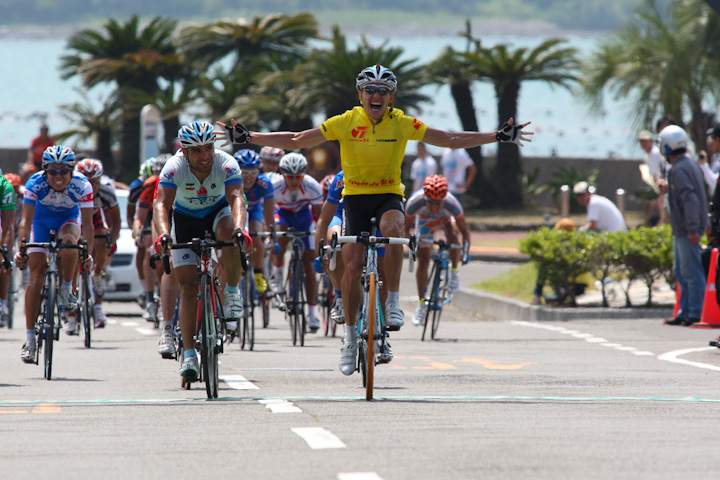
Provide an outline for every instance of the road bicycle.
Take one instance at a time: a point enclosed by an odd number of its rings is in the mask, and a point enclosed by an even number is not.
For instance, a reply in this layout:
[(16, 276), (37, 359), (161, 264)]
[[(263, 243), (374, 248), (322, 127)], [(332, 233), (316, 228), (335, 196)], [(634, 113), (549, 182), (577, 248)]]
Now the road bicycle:
[[(222, 312), (218, 306), (217, 285), (215, 274), (217, 259), (215, 248), (230, 247), (235, 246), (234, 242), (209, 240), (209, 235), (204, 239), (194, 238), (189, 242), (170, 245), (172, 249), (191, 249), (199, 258), (199, 263), (197, 267), (198, 291), (197, 325), (195, 339), (200, 355), (200, 377), (198, 381), (204, 382), (208, 398), (217, 398), (219, 377), (218, 366), (218, 355), (223, 352), (223, 341), (222, 324), (225, 320), (220, 316)], [(171, 272), (169, 255), (165, 254), (163, 258), (164, 269), (167, 274)], [(189, 390), (192, 382), (188, 382), (183, 377), (182, 386)], [(247, 269), (244, 258), (241, 254), (241, 261), (243, 269)], [(164, 240), (163, 250), (167, 251), (167, 240)]]
[[(414, 234), (408, 238), (386, 237), (378, 237), (376, 219), (374, 216), (371, 220), (371, 232), (363, 232), (356, 236), (338, 236), (335, 232), (331, 239), (331, 253), (335, 248), (337, 244), (359, 243), (365, 246), (365, 262), (361, 278), (362, 289), (363, 293), (360, 311), (356, 324), (358, 336), (358, 353), (357, 370), (362, 373), (363, 385), (366, 389), (366, 400), (370, 401), (373, 397), (374, 375), (374, 368), (377, 363), (382, 363), (378, 357), (384, 351), (388, 336), (385, 320), (381, 306), (380, 293), (382, 282), (378, 272), (378, 247), (383, 244), (408, 245), (410, 252), (410, 271), (412, 271), (416, 257), (416, 239)], [(331, 254), (329, 269), (335, 270), (335, 257)]]
[(463, 263), (467, 263), (469, 245), (466, 241), (465, 245), (450, 244), (441, 239), (433, 241), (433, 245), (438, 245), (432, 260), (432, 266), (427, 285), (423, 291), (423, 300), (426, 306), (426, 309), (423, 321), (423, 328), (421, 340), (424, 342), (428, 325), (430, 325), (430, 338), (434, 340), (439, 326), (443, 306), (450, 302), (449, 284), (450, 276), (450, 250), (455, 249), (463, 249), (462, 255)]
[(255, 285), (254, 270), (249, 254), (242, 252), (241, 254), (245, 259), (247, 266), (241, 278), (241, 289), (243, 297), (243, 317), (238, 323), (239, 334), (241, 342), (241, 349), (245, 349), (246, 345), (251, 352), (254, 348), (255, 328), (254, 311), (257, 297), (257, 293)]
[[(2, 318), (2, 323), (7, 329), (12, 329), (14, 324), (14, 317), (15, 305), (19, 297), (20, 281), (19, 276), (20, 274), (19, 269), (13, 267), (8, 277), (7, 309), (7, 311), (0, 312), (0, 314), (5, 318)], [(7, 246), (3, 246), (1, 253), (12, 264)]]
[(293, 345), (304, 346), (304, 337), (306, 329), (306, 323), (305, 306), (307, 302), (305, 288), (305, 281), (302, 257), (304, 246), (301, 239), (315, 233), (308, 231), (296, 231), (291, 227), (288, 231), (276, 232), (276, 236), (290, 237), (290, 257), (284, 287), (284, 291), (281, 310), (284, 308), (285, 315), (290, 327)]
[(41, 294), (41, 304), (35, 324), (35, 330), (37, 342), (35, 364), (39, 364), (40, 350), (44, 351), (44, 377), (50, 381), (52, 377), (53, 351), (54, 341), (59, 341), (59, 333), (61, 326), (61, 318), (65, 313), (58, 303), (60, 277), (57, 264), (57, 255), (59, 250), (70, 248), (86, 251), (80, 255), (86, 259), (87, 251), (87, 244), (63, 244), (57, 240), (55, 231), (49, 231), (50, 238), (48, 242), (40, 242), (29, 243), (23, 238), (21, 242), (20, 252), (23, 257), (27, 256), (27, 248), (43, 248), (47, 250), (47, 269), (45, 275), (44, 285)]
[[(322, 327), (326, 336), (336, 337), (337, 324), (331, 316), (333, 304), (335, 300), (335, 290), (329, 275), (329, 270), (320, 274), (320, 278), (318, 282), (318, 292), (316, 304), (321, 308), (322, 314)], [(337, 244), (334, 249), (331, 245), (325, 245), (325, 239), (319, 241), (318, 258), (323, 259), (331, 257), (330, 252), (335, 252), (339, 251), (341, 247)]]
[(84, 248), (80, 249), (79, 271), (77, 284), (78, 292), (78, 308), (79, 324), (83, 331), (84, 347), (91, 348), (92, 327), (93, 329), (95, 317), (92, 284), (90, 273), (93, 270), (85, 268), (85, 261), (89, 254), (87, 247), (87, 242), (83, 242)]

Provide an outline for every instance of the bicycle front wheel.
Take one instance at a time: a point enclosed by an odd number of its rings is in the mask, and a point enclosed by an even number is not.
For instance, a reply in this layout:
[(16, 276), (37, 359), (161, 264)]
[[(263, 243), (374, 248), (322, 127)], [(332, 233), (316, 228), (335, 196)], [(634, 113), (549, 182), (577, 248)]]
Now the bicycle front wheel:
[(57, 292), (56, 287), (56, 277), (51, 274), (48, 280), (48, 285), (47, 300), (45, 304), (45, 316), (42, 326), (42, 333), (45, 342), (44, 355), (44, 375), (47, 380), (51, 380), (52, 374), (53, 347), (55, 336), (55, 327), (56, 299)]
[(81, 320), (84, 336), (84, 344), (86, 348), (91, 348), (91, 331), (93, 316), (93, 304), (91, 295), (92, 295), (89, 282), (89, 276), (87, 272), (83, 271), (80, 280), (80, 312)]
[(12, 330), (13, 326), (14, 313), (15, 307), (15, 303), (17, 300), (17, 292), (18, 284), (17, 273), (17, 269), (13, 268), (9, 278), (8, 287), (8, 296), (7, 301), (8, 309), (7, 328)]
[(425, 298), (426, 309), (423, 321), (423, 330), (421, 340), (424, 342), (429, 320), (432, 326), (434, 307), (437, 301), (437, 294), (439, 282), (439, 270), (437, 262), (434, 262), (429, 277), (429, 282), (424, 292), (430, 292)]
[(216, 343), (217, 331), (211, 304), (211, 291), (209, 283), (209, 279), (207, 275), (202, 275), (201, 280), (201, 306), (200, 310), (201, 314), (201, 338), (202, 346), (201, 357), (203, 373), (208, 398), (217, 398), (218, 394), (218, 383), (219, 379), (218, 370), (218, 360), (217, 356), (218, 352)]
[(441, 317), (443, 306), (446, 302), (446, 299), (449, 297), (448, 292), (448, 275), (449, 273), (447, 268), (442, 268), (438, 280), (438, 285), (435, 303), (435, 307), (432, 318), (431, 337), (434, 341), (438, 329)]
[(296, 297), (295, 307), (296, 317), (296, 327), (298, 330), (298, 336), (300, 341), (300, 345), (304, 346), (305, 331), (307, 327), (306, 325), (305, 306), (306, 302), (304, 286), (304, 274), (302, 262), (298, 261), (296, 263), (296, 273), (294, 277)]
[(365, 312), (363, 316), (367, 319), (367, 334), (365, 367), (366, 371), (366, 400), (369, 401), (373, 399), (374, 370), (375, 362), (375, 343), (376, 302), (376, 273), (370, 273), (368, 277), (369, 287), (366, 303), (364, 307)]

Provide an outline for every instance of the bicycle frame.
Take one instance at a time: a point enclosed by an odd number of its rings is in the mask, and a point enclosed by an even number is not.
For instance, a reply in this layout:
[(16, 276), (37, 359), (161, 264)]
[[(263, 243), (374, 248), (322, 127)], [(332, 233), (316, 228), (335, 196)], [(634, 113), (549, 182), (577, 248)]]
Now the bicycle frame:
[(287, 274), (284, 284), (285, 286), (285, 297), (284, 302), (286, 319), (288, 317), (293, 345), (295, 345), (299, 342), (300, 346), (304, 346), (304, 337), (306, 329), (306, 318), (304, 306), (307, 302), (306, 296), (303, 264), (302, 257), (304, 248), (300, 239), (314, 233), (309, 231), (296, 231), (291, 228), (286, 231), (276, 232), (276, 236), (290, 237), (290, 260), (288, 265)]

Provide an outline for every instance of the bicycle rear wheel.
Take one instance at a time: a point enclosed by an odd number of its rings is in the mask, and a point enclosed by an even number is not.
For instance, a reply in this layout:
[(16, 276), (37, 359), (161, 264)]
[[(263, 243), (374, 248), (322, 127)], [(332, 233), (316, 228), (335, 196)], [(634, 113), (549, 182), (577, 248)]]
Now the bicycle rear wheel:
[(202, 346), (201, 357), (203, 374), (208, 398), (217, 398), (218, 394), (218, 365), (216, 337), (217, 330), (212, 310), (211, 299), (211, 291), (209, 283), (209, 279), (207, 275), (202, 275), (201, 280), (201, 338)]
[(291, 332), (293, 346), (297, 344), (298, 338), (296, 325), (297, 321), (295, 300), (296, 296), (294, 288), (295, 283), (294, 279), (295, 275), (295, 260), (291, 259), (289, 265), (285, 288), (286, 295), (285, 304), (285, 314), (288, 321)]
[(441, 317), (443, 306), (445, 304), (448, 297), (448, 275), (449, 273), (447, 268), (442, 268), (439, 277), (439, 284), (436, 297), (434, 315), (433, 313), (431, 332), (431, 339), (435, 340)]
[(428, 325), (428, 321), (430, 320), (432, 326), (432, 312), (434, 311), (433, 306), (437, 300), (437, 291), (439, 283), (439, 273), (437, 261), (434, 261), (429, 277), (429, 282), (425, 290), (426, 294), (425, 301), (426, 309), (423, 321), (423, 328), (421, 341), (424, 341)]
[(262, 313), (262, 322), (263, 328), (267, 328), (269, 324), (269, 319), (270, 303), (269, 298), (267, 292), (264, 292), (260, 294), (259, 293), (258, 298), (259, 306)]
[(250, 275), (245, 275), (244, 282), (243, 295), (244, 309), (242, 323), (242, 340), (241, 347), (243, 350), (247, 344), (249, 350), (254, 350), (254, 276), (249, 269)]
[(295, 301), (296, 323), (296, 328), (298, 328), (298, 336), (300, 341), (300, 345), (304, 346), (305, 331), (307, 327), (306, 323), (305, 306), (306, 302), (304, 286), (304, 274), (302, 262), (298, 261), (296, 263), (296, 273), (294, 277), (295, 281), (296, 303)]
[(6, 325), (8, 329), (12, 329), (13, 327), (14, 312), (15, 308), (15, 303), (17, 300), (17, 289), (19, 283), (17, 277), (17, 269), (13, 268), (9, 278), (8, 287), (8, 296), (7, 300), (8, 312), (7, 324)]
[(55, 336), (55, 327), (56, 297), (57, 293), (56, 286), (56, 280), (55, 276), (51, 274), (48, 281), (48, 294), (45, 306), (45, 316), (42, 327), (45, 344), (44, 353), (44, 375), (47, 380), (51, 380), (52, 374), (53, 347)]
[(371, 272), (368, 276), (369, 288), (367, 298), (367, 302), (364, 307), (367, 327), (366, 358), (365, 364), (366, 374), (366, 400), (369, 401), (373, 399), (374, 370), (375, 362), (375, 338), (376, 306), (377, 302), (376, 295), (376, 274)]

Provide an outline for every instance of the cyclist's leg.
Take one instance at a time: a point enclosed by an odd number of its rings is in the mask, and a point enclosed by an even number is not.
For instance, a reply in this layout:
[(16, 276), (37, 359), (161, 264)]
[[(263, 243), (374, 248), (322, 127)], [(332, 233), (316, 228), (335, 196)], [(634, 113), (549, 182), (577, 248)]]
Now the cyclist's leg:
[[(243, 309), (242, 298), (239, 289), (240, 276), (242, 275), (241, 262), (241, 250), (235, 246), (230, 247), (224, 247), (222, 250), (222, 263), (225, 273), (226, 284), (224, 290), (224, 304), (226, 318), (238, 320), (242, 317)], [(214, 230), (216, 238), (221, 241), (230, 241), (234, 227), (230, 214), (230, 209), (227, 207), (218, 213), (215, 221)]]
[[(310, 248), (306, 244), (306, 246), (302, 254), (302, 261), (305, 280), (306, 297), (308, 304), (308, 327), (311, 333), (315, 333), (320, 328), (320, 320), (316, 317), (315, 310), (317, 294), (317, 281), (313, 263), (314, 262), (315, 254), (314, 250)], [(309, 239), (307, 236), (305, 240)]]
[[(459, 287), (459, 273), (458, 266), (462, 252), (460, 249), (452, 249), (449, 251), (451, 266), (450, 271), (450, 275), (448, 279), (449, 293), (455, 293)], [(460, 237), (458, 228), (455, 221), (454, 217), (449, 217), (444, 225), (444, 229), (446, 240), (449, 243), (458, 245), (460, 242)]]
[[(290, 239), (286, 237), (278, 237), (277, 242), (279, 249), (278, 253), (274, 253), (272, 256), (273, 272), (273, 289), (277, 292), (282, 292), (283, 286), (283, 272), (285, 252)], [(288, 219), (290, 214), (281, 210), (276, 210), (276, 231), (287, 231), (291, 225), (291, 223)]]
[[(105, 326), (106, 320), (105, 315), (102, 309), (102, 304), (106, 286), (105, 273), (105, 268), (109, 261), (109, 250), (104, 239), (96, 238), (93, 248), (93, 259), (95, 264), (95, 268), (93, 273), (92, 280), (94, 289), (95, 307), (94, 305), (95, 315), (95, 323), (97, 327), (101, 328)], [(95, 235), (105, 235), (109, 232), (105, 223), (101, 228), (95, 227)]]
[(175, 341), (175, 337), (173, 327), (173, 319), (177, 303), (178, 295), (178, 288), (174, 270), (169, 274), (162, 275), (160, 293), (163, 316), (163, 320), (160, 326), (161, 336), (158, 342), (158, 353), (164, 358), (175, 358), (176, 354)]
[[(72, 290), (72, 285), (77, 273), (77, 266), (79, 254), (77, 249), (71, 249), (61, 249), (58, 256), (61, 266), (61, 271), (62, 281), (60, 287), (60, 293), (59, 297), (60, 303), (66, 310), (73, 311), (77, 308), (77, 299)], [(58, 238), (62, 243), (73, 244), (77, 244), (81, 234), (81, 230), (78, 222), (73, 221), (69, 221), (64, 223), (58, 232)]]
[(26, 363), (31, 363), (35, 361), (36, 343), (35, 321), (38, 315), (41, 304), (41, 296), (47, 264), (47, 255), (41, 251), (28, 252), (29, 261), (28, 259), (29, 281), (25, 293), (26, 339), (22, 349), (21, 358)]
[[(384, 266), (384, 282), (387, 287), (387, 299), (385, 304), (386, 324), (390, 329), (399, 329), (404, 323), (404, 314), (399, 305), (399, 289), (403, 258), (403, 245), (387, 245), (385, 249)], [(380, 217), (379, 229), (385, 237), (404, 237), (404, 229), (405, 217), (402, 207), (401, 200), (391, 201), (384, 205), (387, 209)]]
[(0, 273), (0, 327), (4, 327), (7, 321), (8, 309), (8, 292), (10, 276), (12, 272), (9, 270), (4, 272)]
[[(250, 256), (255, 274), (255, 286), (258, 293), (262, 293), (266, 291), (267, 287), (267, 279), (263, 276), (262, 267), (265, 251), (265, 244), (263, 240), (259, 238), (256, 238), (253, 243), (253, 250)], [(262, 215), (260, 211), (260, 219), (250, 218), (248, 225), (248, 231), (252, 233), (263, 231)]]

